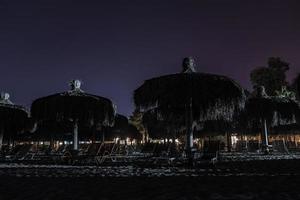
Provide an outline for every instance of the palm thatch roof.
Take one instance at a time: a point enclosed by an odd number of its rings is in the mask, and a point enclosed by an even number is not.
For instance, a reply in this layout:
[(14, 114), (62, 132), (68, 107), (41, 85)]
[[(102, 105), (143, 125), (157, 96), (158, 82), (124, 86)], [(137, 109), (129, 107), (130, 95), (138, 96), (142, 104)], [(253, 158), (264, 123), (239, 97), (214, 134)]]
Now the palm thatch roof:
[(274, 100), (276, 104), (276, 109), (270, 129), (270, 134), (299, 134), (300, 132), (300, 107), (299, 103), (295, 98), (283, 97), (275, 97)]
[(162, 76), (147, 80), (138, 88), (134, 92), (134, 101), (136, 106), (140, 109), (146, 111), (154, 108), (158, 108), (163, 117), (173, 113), (178, 116), (184, 114), (187, 106), (192, 105), (193, 116), (195, 121), (218, 120), (231, 120), (234, 114), (243, 108), (246, 97), (243, 89), (233, 80), (224, 76), (202, 73), (193, 72), (193, 70), (190, 70), (185, 73), (180, 73)]
[(33, 131), (28, 131), (24, 133), (19, 135), (18, 139), (20, 140), (18, 141), (45, 141), (58, 140), (56, 141), (72, 140), (72, 126), (71, 122), (67, 121), (63, 121), (48, 120), (44, 120), (39, 123)]
[(160, 139), (176, 137), (178, 132), (184, 128), (185, 124), (185, 120), (184, 115), (180, 116), (180, 115), (175, 116), (175, 115), (171, 113), (167, 116), (162, 117), (160, 113), (159, 114), (159, 109), (155, 109), (149, 110), (143, 114), (142, 122), (145, 128), (146, 128), (150, 138), (155, 139)]
[[(221, 130), (221, 124), (227, 126), (233, 119), (243, 108), (245, 103), (246, 97), (244, 89), (233, 80), (225, 76), (203, 73), (198, 73), (195, 71), (194, 60), (191, 58), (185, 58), (183, 64), (183, 72), (181, 73), (167, 75), (154, 78), (147, 80), (138, 88), (134, 92), (134, 100), (136, 107), (145, 113), (144, 119), (144, 123), (148, 130), (150, 137), (154, 137), (159, 138), (167, 136), (170, 129), (182, 132), (182, 128), (187, 130), (197, 125), (203, 126), (207, 121), (207, 127), (211, 125), (216, 129)], [(187, 120), (191, 121), (187, 126)], [(191, 116), (192, 120), (188, 117)]]
[(260, 86), (261, 87), (257, 87), (255, 93), (246, 100), (245, 109), (239, 118), (239, 129), (248, 132), (260, 132), (262, 125), (262, 120), (266, 120), (269, 127), (281, 126), (282, 127), (289, 127), (286, 125), (291, 125), (296, 123), (296, 118), (299, 118), (300, 110), (299, 103), (293, 98), (286, 96), (282, 95), (272, 96), (268, 96), (265, 92), (264, 87)]
[(270, 128), (270, 135), (289, 135), (289, 134), (291, 135), (298, 134), (299, 136), (300, 132), (300, 125), (298, 123), (294, 123), (292, 124), (282, 125), (278, 125)]
[(84, 92), (79, 88), (74, 88), (70, 91), (55, 94), (37, 99), (32, 103), (31, 109), (31, 113), (32, 117), (38, 121), (46, 120), (67, 121), (73, 121), (78, 120), (79, 123), (89, 126), (92, 126), (96, 124), (107, 125), (112, 125), (114, 121), (115, 111), (113, 103), (108, 99), (103, 97), (90, 94)]
[(27, 124), (29, 115), (28, 112), (23, 106), (15, 105), (9, 100), (9, 96), (6, 92), (1, 94), (0, 103), (0, 129), (6, 134), (4, 135), (11, 134), (13, 135), (19, 132), (24, 130), (27, 126), (25, 125)]
[(295, 99), (287, 97), (283, 97), (275, 96), (273, 99), (275, 105), (275, 109), (277, 116), (275, 116), (277, 119), (276, 125), (277, 124), (295, 123), (296, 122), (296, 118), (299, 118), (300, 110), (299, 102)]
[(203, 124), (198, 124), (195, 128), (194, 137), (213, 136), (217, 136), (224, 135), (229, 132), (233, 132), (235, 130), (234, 123), (234, 122), (227, 121), (221, 120), (209, 120), (202, 123)]

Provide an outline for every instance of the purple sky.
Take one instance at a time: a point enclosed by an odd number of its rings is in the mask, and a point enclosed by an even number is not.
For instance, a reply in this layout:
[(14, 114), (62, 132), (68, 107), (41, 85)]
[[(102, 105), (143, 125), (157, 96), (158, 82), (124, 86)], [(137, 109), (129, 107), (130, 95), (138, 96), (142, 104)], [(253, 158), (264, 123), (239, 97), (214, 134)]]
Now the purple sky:
[(300, 69), (300, 0), (271, 0), (267, 1), (243, 0), (196, 0), (192, 1), (186, 0), (121, 0), (93, 1), (43, 0), (32, 2), (28, 1), (0, 0), (0, 90), (10, 92), (12, 101), (18, 104), (22, 104), (28, 107), (35, 98), (66, 90), (68, 81), (77, 77), (84, 82), (83, 89), (88, 92), (110, 98), (116, 103), (120, 113), (128, 115), (133, 111), (133, 91), (146, 79), (161, 75), (179, 72), (181, 68), (182, 57), (195, 56), (198, 71), (227, 75), (237, 80), (242, 86), (250, 88), (249, 73), (254, 67), (265, 65), (268, 57), (273, 56), (279, 56), (291, 63), (291, 69), (288, 74), (290, 81)]

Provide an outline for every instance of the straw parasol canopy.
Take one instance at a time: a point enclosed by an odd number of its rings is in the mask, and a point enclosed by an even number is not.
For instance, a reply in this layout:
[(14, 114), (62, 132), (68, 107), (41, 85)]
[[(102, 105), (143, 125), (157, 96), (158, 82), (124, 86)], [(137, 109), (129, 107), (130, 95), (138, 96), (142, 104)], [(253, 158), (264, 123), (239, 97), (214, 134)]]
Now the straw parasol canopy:
[(12, 103), (9, 98), (10, 97), (8, 93), (1, 93), (0, 102), (0, 147), (2, 144), (3, 138), (6, 139), (11, 139), (15, 137), (18, 132), (23, 131), (27, 127), (26, 123), (28, 122), (28, 114), (27, 110), (23, 107)]
[(156, 109), (149, 110), (143, 114), (142, 122), (147, 131), (149, 138), (154, 139), (177, 138), (179, 131), (180, 131), (185, 128), (185, 120), (184, 115), (180, 116), (174, 116), (171, 112), (169, 116), (162, 117), (159, 112), (159, 109), (155, 108)]
[(186, 115), (185, 119), (187, 120), (187, 138), (186, 147), (187, 153), (192, 147), (192, 140), (193, 124), (210, 120), (222, 120), (231, 121), (235, 113), (243, 109), (244, 104), (246, 97), (243, 89), (233, 80), (224, 76), (202, 73), (197, 73), (195, 69), (195, 63), (193, 58), (189, 57), (183, 60), (183, 69), (181, 73), (167, 75), (154, 78), (147, 80), (138, 88), (134, 92), (134, 100), (136, 107), (143, 111), (147, 111), (154, 108), (158, 108), (160, 113), (163, 118), (168, 118), (169, 114), (174, 114), (176, 116), (182, 116)]
[(240, 122), (244, 128), (244, 130), (249, 129), (258, 133), (258, 129), (263, 129), (262, 134), (264, 145), (267, 149), (268, 143), (268, 129), (271, 127), (286, 125), (288, 125), (296, 123), (296, 119), (299, 114), (299, 105), (294, 96), (287, 92), (285, 87), (282, 91), (278, 92), (276, 96), (269, 96), (267, 95), (263, 86), (257, 86), (256, 90), (252, 96), (247, 99), (244, 112), (240, 119)]
[(286, 135), (299, 135), (300, 133), (300, 125), (298, 123), (294, 123), (292, 124), (282, 125), (278, 125), (270, 128), (270, 135), (281, 135), (279, 136)]
[(300, 121), (300, 108), (299, 101), (296, 100), (295, 95), (294, 93), (290, 92), (287, 91), (285, 87), (284, 87), (280, 93), (277, 93), (277, 95), (274, 99), (274, 100), (276, 104), (276, 109), (271, 126), (271, 134), (295, 134), (293, 133), (299, 134), (300, 126), (299, 119)]
[(60, 122), (72, 122), (73, 126), (74, 140), (74, 149), (78, 149), (78, 126), (95, 127), (112, 126), (114, 122), (115, 112), (115, 107), (112, 102), (108, 99), (103, 97), (90, 94), (86, 93), (80, 88), (81, 84), (80, 80), (75, 80), (70, 82), (71, 89), (70, 91), (55, 94), (37, 99), (32, 103), (31, 110), (31, 114), (34, 119), (38, 122), (48, 120), (52, 120)]
[(195, 137), (212, 136), (217, 136), (224, 135), (229, 132), (231, 132), (235, 130), (235, 127), (233, 126), (233, 122), (222, 120), (208, 120), (203, 123), (196, 126)]
[(22, 141), (68, 141), (73, 140), (73, 135), (72, 130), (73, 132), (73, 126), (72, 122), (68, 122), (64, 121), (63, 122), (52, 120), (44, 120), (39, 122), (38, 127), (36, 124), (34, 129), (26, 132), (19, 136), (19, 140)]

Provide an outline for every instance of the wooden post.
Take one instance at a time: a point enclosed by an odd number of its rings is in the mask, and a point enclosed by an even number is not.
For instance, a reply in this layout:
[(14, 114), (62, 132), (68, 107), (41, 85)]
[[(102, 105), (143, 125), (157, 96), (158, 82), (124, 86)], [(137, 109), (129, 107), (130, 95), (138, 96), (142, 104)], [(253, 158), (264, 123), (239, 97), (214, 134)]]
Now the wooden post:
[(54, 140), (51, 136), (50, 141), (50, 149), (54, 149)]
[(190, 99), (190, 103), (188, 107), (186, 107), (186, 142), (185, 146), (186, 156), (191, 159), (192, 159), (193, 155), (192, 156), (193, 142), (193, 127), (192, 110), (192, 99)]
[(95, 125), (92, 127), (92, 139), (91, 137), (92, 144), (94, 144), (96, 140), (96, 135), (97, 129)]
[(3, 142), (4, 132), (4, 128), (1, 128), (0, 131), (0, 150), (1, 150)]
[(226, 132), (227, 146), (227, 151), (230, 152), (231, 152), (231, 134), (227, 132)]
[(267, 123), (265, 119), (264, 120), (264, 127), (265, 141), (265, 145), (268, 146), (269, 144), (268, 140), (268, 136)]
[(102, 136), (102, 141), (104, 144), (105, 140), (105, 133), (106, 129), (107, 128), (103, 127)]
[(74, 123), (73, 128), (73, 148), (74, 150), (78, 150), (78, 122), (77, 119)]
[(268, 136), (268, 132), (267, 123), (266, 119), (263, 119), (262, 124), (263, 122), (263, 131), (264, 135), (263, 133), (264, 138), (262, 138), (263, 143), (262, 141), (263, 146), (262, 144), (262, 149), (265, 153), (269, 153), (269, 147)]
[(245, 145), (246, 143), (246, 151), (248, 151), (248, 136), (246, 140), (245, 138), (246, 142)]

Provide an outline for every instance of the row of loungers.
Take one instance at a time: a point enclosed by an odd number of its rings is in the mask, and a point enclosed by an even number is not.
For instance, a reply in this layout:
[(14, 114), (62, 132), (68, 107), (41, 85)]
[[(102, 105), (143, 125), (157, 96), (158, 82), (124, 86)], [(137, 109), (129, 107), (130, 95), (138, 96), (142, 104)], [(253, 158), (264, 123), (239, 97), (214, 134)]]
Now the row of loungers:
[(76, 164), (103, 164), (106, 162), (128, 162), (128, 159), (144, 158), (164, 156), (171, 156), (178, 155), (179, 152), (174, 145), (168, 144), (169, 145), (162, 144), (148, 143), (144, 145), (140, 148), (134, 147), (130, 145), (122, 145), (115, 143), (93, 143), (91, 144), (86, 144), (80, 145), (80, 150), (76, 151), (72, 150), (72, 145), (61, 145), (56, 149), (52, 149), (48, 146), (38, 146), (31, 144), (23, 144), (17, 145), (10, 149), (6, 146), (3, 146), (1, 150), (1, 155), (2, 161), (18, 162), (31, 162), (52, 163), (56, 164), (61, 163)]
[[(287, 153), (300, 150), (300, 146), (298, 147), (296, 143), (292, 141), (277, 140), (273, 140), (275, 141), (269, 142), (270, 147), (272, 147), (271, 151), (276, 152), (283, 153)], [(238, 141), (235, 148), (235, 151), (240, 152), (246, 151), (247, 152), (256, 152), (260, 150), (261, 148), (261, 143), (257, 140), (252, 140), (248, 141)]]
[[(61, 163), (74, 164), (93, 164), (102, 165), (108, 163), (119, 163), (141, 161), (157, 162), (159, 160), (165, 160), (168, 162), (173, 159), (177, 158), (181, 158), (184, 153), (184, 148), (173, 143), (166, 143), (162, 144), (156, 143), (147, 143), (142, 146), (132, 146), (122, 145), (115, 143), (94, 143), (90, 144), (82, 144), (79, 151), (72, 150), (72, 145), (61, 145), (56, 149), (52, 149), (48, 146), (39, 146), (31, 144), (22, 144), (14, 146), (11, 150), (7, 146), (3, 146), (1, 150), (1, 159), (5, 162), (23, 162), (61, 164)], [(200, 159), (207, 160), (216, 159), (220, 152), (224, 151), (224, 142), (223, 144), (219, 141), (205, 141), (202, 150), (195, 153), (196, 157)], [(260, 148), (260, 141), (252, 140), (250, 141), (238, 141), (233, 151), (240, 152), (258, 152)], [(273, 152), (278, 152), (287, 153), (295, 148), (296, 145), (291, 142), (286, 142), (282, 140), (276, 140), (271, 143)]]
[(30, 161), (35, 161), (55, 163), (73, 162), (76, 159), (81, 160), (84, 162), (96, 162), (95, 158), (100, 157), (102, 162), (104, 157), (110, 157), (118, 155), (124, 155), (128, 154), (130, 147), (124, 147), (120, 145), (113, 143), (94, 143), (87, 145), (81, 145), (79, 151), (72, 150), (72, 145), (61, 145), (56, 149), (52, 149), (48, 146), (42, 146), (38, 147), (32, 144), (23, 144), (17, 145), (10, 149), (4, 146), (1, 151), (1, 157), (3, 161), (23, 161), (21, 162)]
[[(275, 141), (269, 142), (270, 148), (271, 146), (273, 152), (286, 153), (296, 151), (300, 151), (300, 144), (298, 147), (295, 142), (291, 141), (277, 140), (273, 140)], [(247, 141), (238, 141), (235, 145), (231, 147), (231, 151), (240, 152), (259, 152), (261, 149), (261, 142), (257, 140), (251, 140)], [(202, 152), (215, 152), (219, 151), (220, 152), (227, 151), (226, 146), (224, 143), (218, 140), (213, 140), (209, 141), (204, 141), (203, 147), (202, 148)]]

